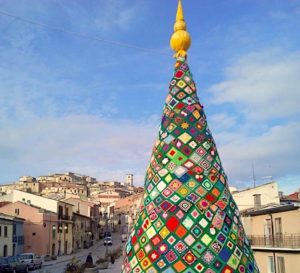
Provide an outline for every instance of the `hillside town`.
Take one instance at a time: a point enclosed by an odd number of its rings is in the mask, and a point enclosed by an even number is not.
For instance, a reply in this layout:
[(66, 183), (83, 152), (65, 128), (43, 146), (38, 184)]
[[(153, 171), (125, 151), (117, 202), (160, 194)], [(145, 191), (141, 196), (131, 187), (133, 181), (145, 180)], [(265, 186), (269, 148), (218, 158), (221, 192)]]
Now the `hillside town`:
[[(15, 183), (0, 186), (0, 256), (6, 256), (17, 255), (24, 252), (31, 252), (41, 256), (61, 256), (71, 254), (82, 249), (88, 249), (104, 237), (105, 232), (109, 231), (114, 233), (125, 234), (129, 233), (136, 218), (144, 196), (144, 188), (133, 185), (133, 174), (126, 175), (124, 183), (113, 181), (100, 182), (92, 177), (70, 172), (60, 174), (53, 174), (39, 177), (23, 176)], [(277, 263), (277, 267), (287, 268), (299, 263), (300, 253), (300, 191), (287, 195), (283, 195), (276, 182), (272, 181), (255, 187), (242, 190), (231, 187), (229, 189), (238, 206), (245, 229), (251, 243), (255, 256), (260, 268), (266, 268), (274, 266), (273, 261)], [(268, 265), (263, 261), (271, 257)]]

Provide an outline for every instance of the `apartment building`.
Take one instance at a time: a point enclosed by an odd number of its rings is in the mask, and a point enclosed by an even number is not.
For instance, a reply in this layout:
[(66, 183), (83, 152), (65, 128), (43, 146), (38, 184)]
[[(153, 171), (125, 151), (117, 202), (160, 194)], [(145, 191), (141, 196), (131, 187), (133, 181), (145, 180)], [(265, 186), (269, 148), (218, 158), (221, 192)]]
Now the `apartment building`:
[(245, 230), (251, 242), (255, 257), (261, 272), (266, 273), (296, 273), (300, 272), (300, 204), (284, 204), (282, 205), (275, 205), (262, 208), (249, 210), (242, 213)]
[(56, 255), (58, 242), (57, 237), (58, 223), (58, 219), (57, 214), (40, 208), (29, 204), (18, 201), (14, 203), (10, 203), (0, 208), (0, 212), (12, 216), (16, 216), (21, 217), (25, 220), (24, 225), (24, 252), (33, 252), (39, 255), (43, 255), (48, 254)]
[(78, 249), (90, 247), (93, 243), (93, 233), (92, 233), (90, 217), (88, 217), (78, 213), (73, 213), (74, 221), (73, 235), (74, 241), (74, 250)]
[(280, 199), (278, 187), (277, 183), (274, 181), (267, 183), (259, 186), (238, 191), (238, 190), (232, 191), (232, 195), (240, 211), (242, 211), (251, 208), (258, 208), (266, 205), (273, 204), (280, 204)]
[(23, 252), (24, 240), (23, 227), (24, 219), (17, 217), (12, 216), (2, 213), (0, 213), (0, 257), (4, 257), (19, 254)]
[(73, 205), (59, 200), (56, 200), (17, 190), (14, 190), (11, 195), (3, 196), (0, 197), (0, 200), (5, 201), (9, 201), (13, 203), (17, 202), (21, 202), (41, 208), (57, 214), (58, 220), (57, 231), (58, 241), (56, 250), (58, 255), (64, 254), (68, 254), (72, 253), (73, 247), (73, 236), (72, 232), (73, 218), (72, 220), (73, 212)]
[(90, 241), (99, 240), (99, 235), (100, 237), (99, 231), (100, 231), (99, 227), (100, 219), (100, 204), (98, 204), (77, 198), (68, 198), (63, 200), (65, 202), (73, 205), (73, 211), (78, 214), (76, 216), (80, 215), (84, 216), (88, 218), (90, 222), (89, 226), (89, 230), (86, 232), (89, 232), (91, 238), (89, 238)]

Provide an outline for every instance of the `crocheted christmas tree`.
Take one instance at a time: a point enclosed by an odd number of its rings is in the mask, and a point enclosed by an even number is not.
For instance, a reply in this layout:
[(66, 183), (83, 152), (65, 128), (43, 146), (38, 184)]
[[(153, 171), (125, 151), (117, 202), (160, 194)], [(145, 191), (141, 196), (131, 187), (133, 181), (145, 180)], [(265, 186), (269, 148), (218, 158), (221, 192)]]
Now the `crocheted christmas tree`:
[(136, 221), (125, 247), (125, 257), (121, 273), (138, 273), (142, 272), (151, 273), (175, 273), (179, 272), (190, 273), (202, 272), (207, 273), (255, 273), (259, 272), (241, 222), (238, 208), (228, 188), (227, 178), (222, 167), (215, 143), (207, 124), (206, 116), (197, 96), (195, 84), (191, 73), (186, 61), (186, 48), (180, 48), (181, 52), (177, 56), (174, 75), (170, 83), (165, 105), (158, 138), (154, 146), (145, 181), (145, 196)]

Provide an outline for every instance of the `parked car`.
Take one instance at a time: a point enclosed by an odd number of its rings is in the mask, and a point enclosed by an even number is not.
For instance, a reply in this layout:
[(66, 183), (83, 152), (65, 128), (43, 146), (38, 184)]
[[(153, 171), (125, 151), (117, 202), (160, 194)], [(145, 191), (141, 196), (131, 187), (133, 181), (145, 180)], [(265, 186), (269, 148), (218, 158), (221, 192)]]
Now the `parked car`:
[(27, 264), (29, 268), (30, 269), (34, 269), (43, 267), (42, 266), (42, 258), (34, 253), (23, 253), (18, 256), (20, 260)]
[(112, 237), (106, 237), (104, 240), (104, 245), (112, 245), (113, 241), (112, 243)]
[(29, 272), (29, 267), (26, 263), (21, 261), (18, 257), (14, 256), (11, 256), (7, 257), (1, 257), (0, 260), (0, 272)]

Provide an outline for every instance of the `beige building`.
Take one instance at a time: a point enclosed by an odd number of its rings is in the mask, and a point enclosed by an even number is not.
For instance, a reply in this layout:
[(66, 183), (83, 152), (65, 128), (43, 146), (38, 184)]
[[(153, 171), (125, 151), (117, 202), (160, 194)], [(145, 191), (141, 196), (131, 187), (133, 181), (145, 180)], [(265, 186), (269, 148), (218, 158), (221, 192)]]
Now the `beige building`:
[(101, 206), (108, 206), (113, 203), (120, 199), (120, 198), (125, 197), (123, 193), (113, 190), (105, 190), (101, 192), (100, 192), (92, 197), (93, 199), (93, 201), (97, 201), (101, 203)]
[(59, 200), (56, 200), (17, 190), (14, 190), (12, 194), (8, 196), (1, 196), (0, 200), (5, 201), (9, 201), (14, 203), (20, 201), (55, 213), (58, 215), (58, 229), (57, 231), (58, 235), (58, 239), (57, 252), (59, 255), (64, 254), (70, 254), (73, 249), (73, 239), (72, 228), (73, 220), (72, 222), (73, 210), (73, 205), (67, 203)]
[(78, 213), (73, 213), (74, 219), (73, 237), (74, 239), (74, 247), (75, 251), (77, 249), (86, 248), (92, 245), (93, 244), (93, 240), (91, 228), (91, 224), (90, 217), (85, 216)]
[(23, 176), (21, 177), (20, 178), (18, 184), (21, 185), (21, 189), (24, 191), (31, 193), (40, 193), (40, 183), (34, 177), (30, 176)]
[(243, 220), (246, 233), (251, 242), (255, 257), (261, 273), (300, 273), (300, 206), (297, 204), (287, 204), (267, 207), (259, 209), (254, 209), (246, 211), (242, 213)]
[(276, 182), (272, 181), (272, 182), (261, 185), (256, 187), (243, 190), (240, 191), (236, 190), (232, 192), (232, 195), (240, 211), (242, 211), (251, 208), (257, 208), (262, 207), (266, 205), (273, 204), (280, 204), (280, 199), (279, 195), (278, 186)]
[(19, 183), (14, 183), (16, 184), (10, 184), (0, 185), (0, 195), (5, 195), (10, 194), (14, 191), (13, 190), (17, 189), (21, 189), (21, 190), (23, 189), (23, 185)]
[(86, 232), (90, 232), (90, 236), (89, 241), (99, 240), (99, 236), (100, 210), (100, 205), (98, 204), (77, 198), (68, 198), (63, 200), (65, 202), (73, 205), (73, 212), (75, 212), (80, 215), (87, 217), (89, 220), (89, 230)]

